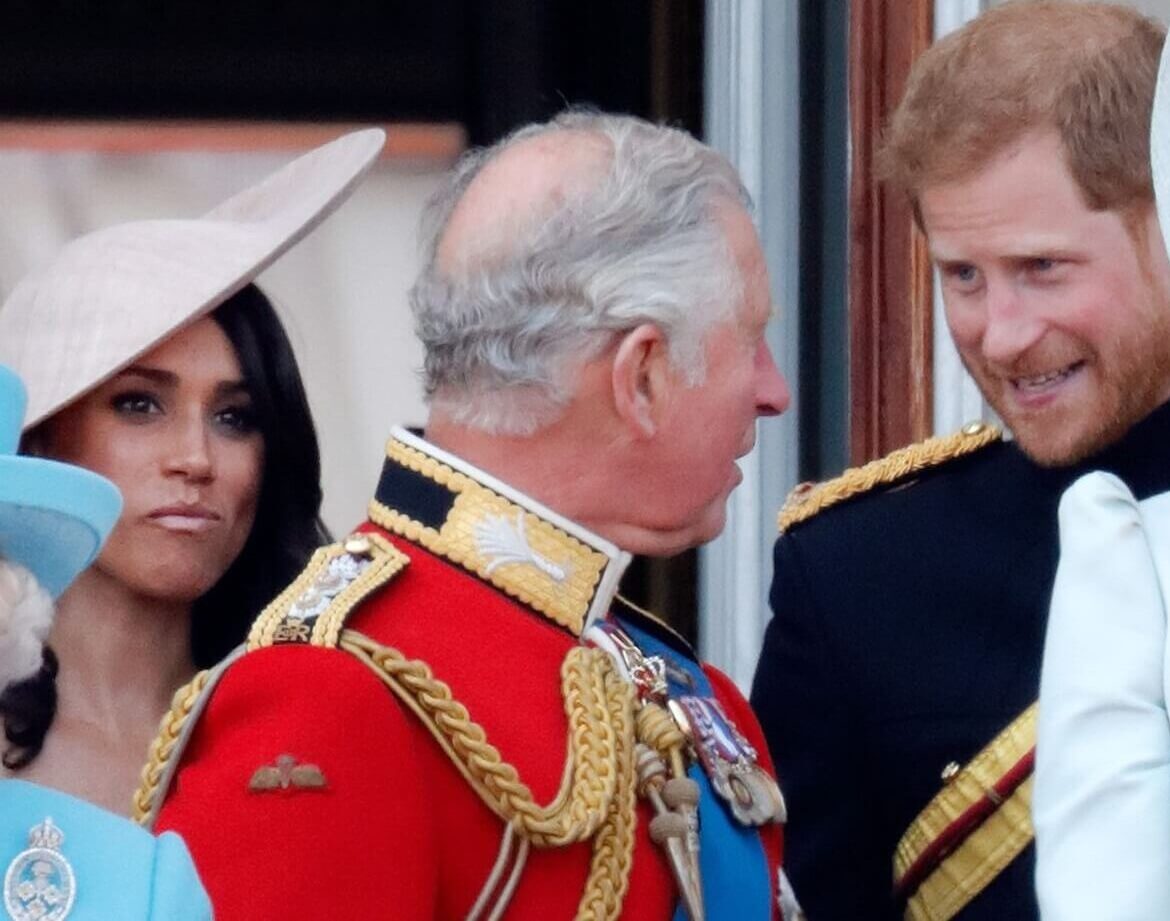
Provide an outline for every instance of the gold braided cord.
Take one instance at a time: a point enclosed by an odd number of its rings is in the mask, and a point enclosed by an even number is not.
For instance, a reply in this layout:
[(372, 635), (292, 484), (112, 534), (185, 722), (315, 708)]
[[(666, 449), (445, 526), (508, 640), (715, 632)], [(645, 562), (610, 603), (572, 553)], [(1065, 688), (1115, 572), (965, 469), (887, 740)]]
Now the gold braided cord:
[(147, 762), (141, 773), (140, 783), (133, 797), (131, 816), (134, 821), (145, 826), (152, 815), (161, 782), (176, 746), (181, 739), (184, 727), (206, 686), (212, 671), (204, 670), (196, 674), (190, 682), (183, 686), (173, 695), (171, 707), (161, 720), (159, 730), (150, 746)]
[(633, 698), (628, 684), (614, 673), (607, 683), (607, 700), (617, 742), (617, 782), (605, 821), (594, 840), (589, 876), (578, 909), (577, 918), (581, 921), (612, 921), (619, 916), (627, 890), (632, 865), (636, 823), (636, 799), (637, 793), (633, 731)]
[[(568, 754), (560, 788), (551, 803), (540, 807), (512, 764), (505, 762), (445, 683), (433, 677), (429, 667), (348, 628), (342, 631), (338, 646), (365, 664), (418, 717), (483, 802), (526, 842), (539, 847), (567, 846), (593, 838), (590, 870), (576, 916), (583, 921), (612, 921), (620, 916), (632, 865), (637, 816), (634, 738), (634, 693), (605, 652), (590, 647), (575, 647), (567, 654), (561, 670), (563, 701), (569, 724)], [(204, 670), (175, 694), (171, 708), (163, 719), (133, 803), (133, 818), (143, 824), (151, 817), (166, 769), (213, 672)], [(662, 728), (654, 731), (655, 739), (668, 738)]]
[(569, 757), (560, 789), (548, 806), (539, 806), (517, 772), (487, 740), (485, 730), (472, 720), (466, 708), (454, 698), (448, 685), (434, 677), (425, 662), (407, 659), (400, 651), (379, 644), (349, 628), (342, 633), (339, 646), (367, 665), (422, 722), (485, 804), (504, 821), (513, 823), (519, 833), (537, 847), (563, 846), (591, 838), (604, 818), (617, 789), (618, 751), (615, 723), (621, 723), (610, 711), (608, 686), (617, 681), (632, 706), (632, 691), (622, 682), (604, 651), (583, 647), (572, 648), (562, 666), (562, 688), (569, 725)]
[(668, 764), (671, 752), (682, 749), (687, 743), (687, 739), (675, 720), (666, 709), (659, 704), (647, 701), (639, 708), (637, 715), (637, 738), (655, 750)]
[(924, 470), (972, 453), (1001, 439), (1001, 430), (995, 426), (982, 423), (971, 423), (955, 434), (933, 438), (899, 449), (884, 457), (846, 471), (838, 477), (820, 484), (800, 484), (789, 494), (778, 516), (778, 526), (781, 533), (828, 508), (879, 486), (895, 482)]
[(651, 701), (644, 701), (636, 713), (636, 736), (639, 741), (653, 749), (675, 777), (684, 777), (686, 773), (686, 761), (684, 754), (689, 741), (677, 722), (665, 707)]
[(547, 806), (539, 806), (513, 766), (505, 762), (445, 683), (435, 678), (425, 662), (407, 659), (399, 650), (380, 645), (356, 631), (345, 629), (338, 646), (368, 666), (420, 720), (483, 802), (525, 840), (538, 847), (564, 846), (594, 838), (590, 870), (577, 914), (578, 919), (617, 919), (627, 890), (634, 843), (636, 793), (633, 736), (633, 690), (618, 674), (608, 654), (587, 646), (571, 648), (562, 665), (562, 692), (569, 724), (569, 752), (559, 792)]

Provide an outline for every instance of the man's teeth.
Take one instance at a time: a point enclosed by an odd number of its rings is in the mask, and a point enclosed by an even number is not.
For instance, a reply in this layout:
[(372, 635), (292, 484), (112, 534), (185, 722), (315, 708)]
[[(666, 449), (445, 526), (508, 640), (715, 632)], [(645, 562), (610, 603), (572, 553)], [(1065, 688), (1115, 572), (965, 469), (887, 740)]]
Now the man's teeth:
[(1067, 378), (1074, 372), (1076, 366), (1070, 366), (1063, 369), (1029, 377), (1016, 378), (1014, 382), (1016, 386), (1025, 389), (1036, 389)]

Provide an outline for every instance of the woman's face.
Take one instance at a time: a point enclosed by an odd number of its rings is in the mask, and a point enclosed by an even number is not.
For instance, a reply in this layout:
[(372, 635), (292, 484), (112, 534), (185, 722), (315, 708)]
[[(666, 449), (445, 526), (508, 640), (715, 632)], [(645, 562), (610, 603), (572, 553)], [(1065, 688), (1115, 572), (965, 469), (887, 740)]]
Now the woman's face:
[(251, 399), (235, 351), (221, 328), (208, 317), (177, 333), (88, 395), (55, 414), (46, 424), (44, 448), (46, 454), (85, 467), (113, 480), (124, 496), (124, 511), (94, 566), (139, 595), (174, 602), (193, 602), (219, 580), (240, 553), (253, 526), (261, 485), (264, 443), (255, 425)]

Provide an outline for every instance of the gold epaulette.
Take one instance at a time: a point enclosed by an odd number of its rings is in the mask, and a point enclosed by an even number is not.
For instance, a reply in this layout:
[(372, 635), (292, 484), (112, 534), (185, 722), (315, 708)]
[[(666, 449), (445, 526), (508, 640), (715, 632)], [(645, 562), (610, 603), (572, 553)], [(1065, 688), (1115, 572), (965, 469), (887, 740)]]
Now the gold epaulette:
[(998, 427), (981, 422), (972, 422), (951, 435), (931, 438), (894, 451), (886, 456), (845, 472), (836, 478), (820, 483), (803, 483), (794, 488), (787, 498), (778, 516), (778, 526), (781, 533), (831, 507), (880, 486), (895, 483), (919, 472), (967, 455), (1002, 439), (1002, 432)]
[(229, 666), (247, 652), (273, 645), (294, 643), (336, 648), (347, 615), (371, 594), (382, 587), (406, 566), (410, 559), (379, 534), (356, 533), (343, 541), (316, 550), (303, 571), (254, 621), (246, 643), (212, 669), (202, 671), (177, 691), (152, 743), (132, 804), (131, 818), (149, 829), (153, 824), (195, 726), (212, 693)]
[(253, 624), (246, 643), (248, 651), (276, 644), (306, 644), (332, 648), (337, 646), (340, 633), (347, 617), (363, 601), (386, 584), (409, 564), (409, 558), (380, 534), (358, 532), (341, 542), (318, 549), (303, 571), (261, 614)]

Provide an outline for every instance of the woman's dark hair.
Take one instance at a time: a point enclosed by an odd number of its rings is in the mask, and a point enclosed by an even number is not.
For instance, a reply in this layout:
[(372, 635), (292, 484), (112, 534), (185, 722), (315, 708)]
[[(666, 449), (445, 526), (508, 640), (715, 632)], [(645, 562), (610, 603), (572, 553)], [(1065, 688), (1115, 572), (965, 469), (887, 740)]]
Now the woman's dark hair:
[(329, 534), (319, 516), (322, 499), (318, 442), (301, 377), (289, 340), (268, 297), (251, 283), (211, 313), (235, 349), (251, 398), (255, 422), (264, 442), (262, 481), (255, 522), (243, 550), (223, 577), (193, 605), (192, 648), (194, 662), (199, 669), (213, 665), (244, 640), (250, 625), (262, 609), (302, 570), (313, 550), (329, 540)]
[(55, 714), (57, 699), (56, 679), (59, 663), (54, 652), (46, 645), (40, 670), (29, 678), (8, 685), (0, 696), (0, 715), (3, 719), (6, 739), (10, 745), (1, 758), (4, 767), (14, 771), (26, 766), (39, 754), (46, 734)]
[[(253, 418), (265, 444), (261, 488), (254, 525), (239, 556), (216, 584), (193, 604), (191, 644), (194, 664), (201, 669), (213, 665), (244, 640), (250, 625), (263, 608), (301, 571), (314, 549), (331, 539), (319, 515), (322, 498), (318, 441), (296, 360), (286, 334), (268, 297), (251, 283), (210, 313), (234, 347), (251, 398)], [(9, 686), (0, 697), (0, 713), (9, 747), (1, 760), (12, 771), (28, 765), (39, 753), (56, 711), (58, 659), (47, 645), (41, 670), (29, 679)]]

